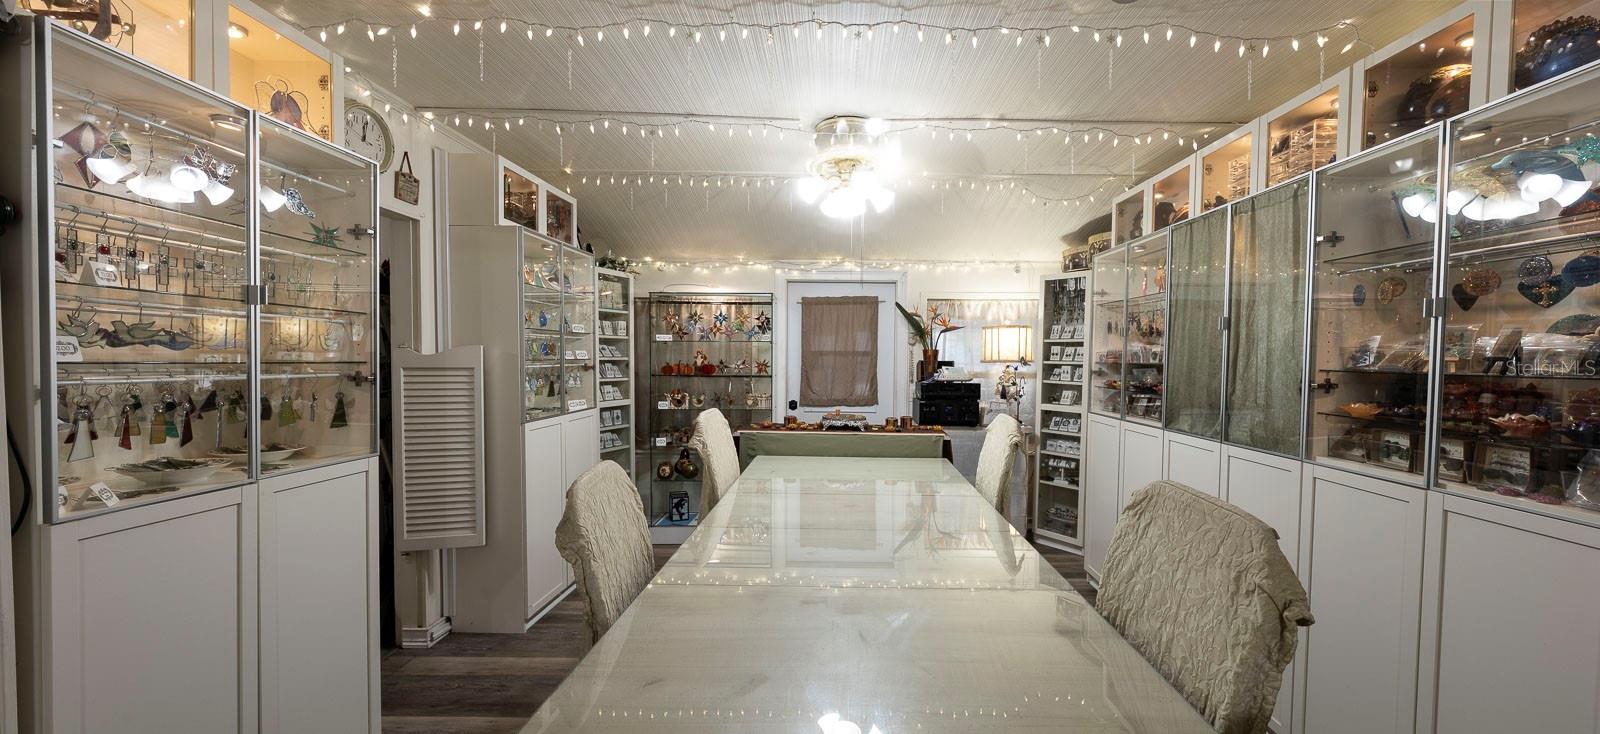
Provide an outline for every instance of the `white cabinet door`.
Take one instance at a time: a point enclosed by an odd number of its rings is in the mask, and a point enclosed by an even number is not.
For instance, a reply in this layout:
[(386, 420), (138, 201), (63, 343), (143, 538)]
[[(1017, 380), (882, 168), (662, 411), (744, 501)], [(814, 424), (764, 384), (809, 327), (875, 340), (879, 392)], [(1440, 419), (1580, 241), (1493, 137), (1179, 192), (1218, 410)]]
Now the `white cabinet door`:
[(46, 626), (49, 666), (44, 731), (133, 734), (252, 731), (256, 730), (255, 527), (253, 504), (244, 498), (254, 487), (229, 489), (150, 505), (45, 528), (50, 578)]
[(1316, 623), (1305, 632), (1304, 732), (1318, 734), (1346, 732), (1364, 734), (1413, 730), (1425, 498), (1424, 490), (1308, 464), (1309, 559), (1300, 574), (1306, 581)]
[[(563, 424), (559, 421), (546, 421), (539, 424), (528, 424), (525, 428), (523, 469), (524, 473), (527, 593), (526, 617), (531, 618), (567, 586), (568, 568), (555, 546), (555, 531), (562, 517), (564, 498), (568, 484), (563, 467)], [(591, 432), (590, 439), (598, 444), (597, 435)]]
[(377, 732), (379, 722), (378, 645), (377, 487), (373, 460), (365, 459), (264, 480), (260, 490), (260, 598), (261, 732)]
[(1165, 478), (1185, 485), (1215, 497), (1220, 496), (1221, 446), (1219, 442), (1185, 435), (1175, 432), (1165, 432), (1163, 438), (1164, 462), (1166, 474)]
[(1292, 567), (1298, 568), (1303, 463), (1299, 460), (1229, 445), (1224, 448), (1223, 475), (1224, 484), (1221, 498), (1262, 520), (1278, 533), (1280, 547)]
[(1131, 499), (1134, 493), (1151, 483), (1165, 478), (1165, 468), (1163, 458), (1163, 433), (1162, 429), (1126, 421), (1122, 423), (1121, 454), (1121, 489), (1118, 500), (1117, 509), (1118, 515)]
[(598, 436), (599, 432), (598, 411), (589, 411), (569, 417), (564, 423), (563, 461), (564, 484), (561, 495), (564, 501), (565, 491), (581, 474), (600, 462)]
[(1086, 447), (1087, 464), (1084, 476), (1085, 507), (1084, 540), (1084, 560), (1087, 573), (1097, 581), (1104, 562), (1119, 509), (1118, 498), (1120, 492), (1121, 442), (1120, 421), (1091, 415), (1087, 420)]
[(1442, 495), (1443, 513), (1430, 513), (1430, 521), (1438, 522), (1442, 560), (1438, 587), (1437, 668), (1433, 731), (1466, 734), (1519, 731), (1592, 732), (1600, 729), (1600, 571), (1600, 530), (1456, 496)]

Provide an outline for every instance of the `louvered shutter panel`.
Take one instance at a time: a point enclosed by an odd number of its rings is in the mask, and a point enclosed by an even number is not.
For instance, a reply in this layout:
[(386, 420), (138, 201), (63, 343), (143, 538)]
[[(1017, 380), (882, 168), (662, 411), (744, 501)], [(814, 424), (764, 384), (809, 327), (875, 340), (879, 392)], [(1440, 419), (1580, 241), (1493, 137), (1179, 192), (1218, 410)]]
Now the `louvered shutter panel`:
[(485, 520), (483, 347), (469, 346), (427, 356), (408, 349), (395, 349), (392, 362), (392, 390), (395, 445), (395, 525), (396, 549), (401, 551), (485, 545)]

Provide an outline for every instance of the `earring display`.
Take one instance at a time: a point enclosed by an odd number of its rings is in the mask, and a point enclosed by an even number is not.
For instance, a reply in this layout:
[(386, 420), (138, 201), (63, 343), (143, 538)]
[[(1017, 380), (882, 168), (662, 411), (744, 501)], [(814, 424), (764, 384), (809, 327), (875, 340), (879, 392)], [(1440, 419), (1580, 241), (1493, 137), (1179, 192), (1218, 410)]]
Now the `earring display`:
[(1089, 368), (1086, 362), (1090, 332), (1090, 297), (1088, 272), (1082, 270), (1044, 278), (1041, 317), (1044, 335), (1041, 352), (1045, 357), (1039, 366), (1041, 399), (1037, 404), (1040, 447), (1034, 454), (1037, 482), (1034, 487), (1035, 527), (1052, 541), (1072, 548), (1082, 545), (1078, 520), (1082, 504), (1081, 463), (1082, 447), (1081, 426)]
[[(373, 309), (374, 172), (371, 164), (280, 126), (176, 78), (136, 66), (73, 34), (55, 33), (45, 109), (53, 109), (50, 217), (39, 229), (47, 238), (49, 279), (40, 279), (22, 259), (7, 262), (7, 298), (22, 298), (46, 282), (52, 362), (46, 376), (46, 435), (38, 449), (50, 520), (60, 521), (157, 499), (241, 484), (266, 474), (373, 453), (375, 447)], [(343, 426), (306, 419), (308, 399), (343, 392)], [(252, 212), (249, 182), (297, 193), (273, 213), (264, 197)], [(260, 448), (259, 463), (251, 466), (251, 442)]]
[[(644, 448), (653, 461), (679, 462), (681, 452), (688, 451), (694, 467), (705, 462), (686, 446), (693, 433), (693, 420), (703, 409), (718, 409), (736, 431), (770, 419), (772, 409), (773, 303), (771, 294), (699, 294), (651, 293), (645, 311), (649, 323), (640, 323), (641, 344), (648, 344), (649, 402), (640, 409), (648, 408), (650, 445)], [(653, 528), (693, 525), (699, 517), (699, 475), (675, 471), (670, 477), (655, 476), (644, 502)], [(687, 491), (692, 500), (686, 519), (672, 521), (670, 499), (673, 490)]]

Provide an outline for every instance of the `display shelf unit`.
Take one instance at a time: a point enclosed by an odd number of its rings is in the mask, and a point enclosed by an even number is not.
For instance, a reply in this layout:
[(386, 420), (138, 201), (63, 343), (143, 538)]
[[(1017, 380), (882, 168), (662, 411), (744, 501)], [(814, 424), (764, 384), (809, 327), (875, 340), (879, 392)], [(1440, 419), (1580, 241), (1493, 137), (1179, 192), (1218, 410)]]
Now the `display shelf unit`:
[(1169, 231), (1163, 231), (1129, 244), (1127, 248), (1127, 281), (1123, 390), (1123, 414), (1127, 419), (1159, 425), (1162, 421), (1165, 392), (1165, 340), (1168, 321), (1168, 257)]
[(1272, 187), (1339, 159), (1341, 144), (1341, 114), (1349, 105), (1342, 104), (1344, 87), (1341, 83), (1347, 76), (1341, 73), (1333, 79), (1319, 86), (1307, 100), (1291, 102), (1291, 106), (1271, 116), (1266, 123), (1266, 171), (1265, 186)]
[(1398, 39), (1351, 67), (1356, 90), (1352, 98), (1350, 151), (1360, 151), (1389, 142), (1482, 104), (1487, 98), (1487, 48), (1493, 44), (1477, 42), (1490, 37), (1494, 3), (1469, 0), (1413, 32)]
[(1197, 212), (1205, 212), (1246, 196), (1256, 189), (1254, 145), (1258, 125), (1254, 123), (1244, 126), (1201, 149), (1199, 156), (1199, 184)]
[(651, 473), (648, 481), (638, 483), (655, 542), (680, 542), (698, 521), (702, 458), (689, 446), (695, 416), (709, 407), (722, 411), (735, 432), (772, 416), (773, 296), (769, 293), (743, 293), (739, 294), (652, 292), (647, 300), (648, 324), (640, 326), (649, 342), (648, 387), (640, 398), (649, 412), (648, 446), (641, 452)]
[(1110, 248), (1093, 256), (1090, 284), (1089, 357), (1089, 410), (1093, 413), (1121, 419), (1124, 410), (1123, 397), (1125, 334), (1127, 323), (1127, 250), (1126, 246)]
[(24, 730), (112, 729), (157, 731), (290, 730), (331, 723), (347, 731), (377, 730), (377, 490), (376, 164), (293, 129), (76, 31), (38, 17), (13, 21), (0, 48), (0, 70), (20, 82), (0, 123), (0, 186), (25, 214), (2, 236), (6, 402), (16, 468), (32, 491), (15, 537), (18, 631), (28, 640), (17, 661)]
[(1436, 393), (1437, 419), (1432, 424), (1436, 485), (1493, 501), (1504, 501), (1600, 525), (1600, 372), (1595, 286), (1600, 283), (1600, 193), (1594, 192), (1600, 174), (1600, 73), (1587, 73), (1534, 88), (1458, 118), (1450, 124), (1445, 267), (1451, 298), (1445, 299)]
[(44, 354), (44, 362), (12, 373), (37, 382), (37, 391), (13, 406), (38, 405), (38, 417), (17, 423), (48, 521), (58, 522), (245, 483), (264, 476), (373, 455), (376, 449), (375, 247), (376, 173), (372, 163), (233, 104), (58, 26), (43, 26), (53, 54), (38, 106), (54, 113), (37, 123), (53, 142), (37, 161), (42, 249), (10, 261), (8, 299), (38, 299), (12, 314), (37, 313), (37, 324), (7, 329), (17, 354)]
[(1420, 429), (1428, 414), (1427, 389), (1432, 353), (1427, 314), (1434, 267), (1435, 210), (1429, 202), (1439, 171), (1440, 128), (1432, 126), (1320, 171), (1317, 176), (1310, 359), (1311, 380), (1307, 456), (1314, 461), (1376, 473), (1386, 479), (1421, 484), (1422, 432), (1372, 422), (1376, 418), (1416, 421)]
[(1040, 318), (1041, 340), (1038, 350), (1041, 380), (1035, 425), (1040, 431), (1036, 461), (1032, 526), (1037, 539), (1065, 548), (1080, 549), (1083, 512), (1084, 406), (1088, 383), (1088, 319), (1090, 270), (1080, 270), (1043, 277)]
[(596, 372), (599, 392), (600, 452), (602, 458), (614, 461), (623, 467), (631, 477), (635, 476), (635, 440), (634, 377), (632, 304), (634, 292), (634, 277), (628, 273), (600, 267), (597, 271), (596, 313)]
[(1510, 6), (1509, 24), (1497, 16), (1494, 27), (1509, 30), (1509, 38), (1496, 40), (1504, 45), (1510, 73), (1502, 92), (1515, 92), (1600, 61), (1600, 45), (1594, 44), (1594, 35), (1600, 28), (1600, 0), (1515, 0), (1504, 4)]

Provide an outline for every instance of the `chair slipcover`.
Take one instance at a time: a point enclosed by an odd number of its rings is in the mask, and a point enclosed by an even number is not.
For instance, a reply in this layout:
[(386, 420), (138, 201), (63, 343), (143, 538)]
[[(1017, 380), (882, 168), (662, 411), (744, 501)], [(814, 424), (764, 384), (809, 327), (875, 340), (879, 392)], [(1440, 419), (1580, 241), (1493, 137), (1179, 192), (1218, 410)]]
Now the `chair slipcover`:
[(1276, 532), (1262, 521), (1233, 506), (1178, 483), (1157, 480), (1136, 493), (1121, 514), (1109, 548), (1096, 607), (1100, 612), (1219, 732), (1265, 733), (1282, 683), (1282, 672), (1294, 657), (1298, 627), (1314, 623), (1306, 593), (1279, 547)]
[(1019, 422), (1007, 414), (1000, 414), (992, 420), (986, 431), (978, 462), (975, 485), (977, 490), (991, 503), (1002, 516), (1009, 518), (1008, 512), (1010, 489), (1010, 480), (1016, 456), (1023, 439)]
[(598, 641), (654, 576), (654, 563), (647, 523), (638, 491), (623, 469), (608, 459), (591, 468), (578, 477), (568, 491), (565, 511), (556, 531), (556, 544), (562, 558), (574, 566), (578, 591), (585, 603), (585, 619), (594, 640)]
[(694, 420), (694, 432), (689, 445), (702, 456), (701, 511), (703, 518), (732, 487), (740, 473), (738, 453), (734, 443), (730, 424), (718, 409), (708, 409), (700, 413)]

